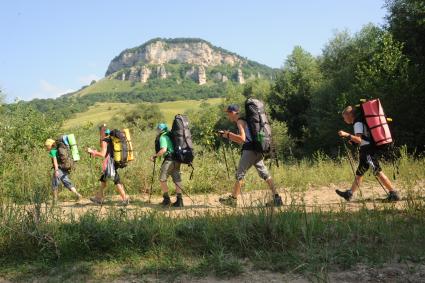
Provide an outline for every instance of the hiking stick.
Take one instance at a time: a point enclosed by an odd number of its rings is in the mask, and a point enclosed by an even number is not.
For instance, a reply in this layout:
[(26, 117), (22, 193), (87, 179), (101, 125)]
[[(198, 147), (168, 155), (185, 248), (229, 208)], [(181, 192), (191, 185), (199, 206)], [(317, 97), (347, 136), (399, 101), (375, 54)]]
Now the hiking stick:
[(351, 152), (347, 145), (348, 141), (347, 139), (344, 139), (344, 146), (347, 153), (348, 158), (352, 171), (354, 178), (354, 179), (359, 190), (361, 197), (363, 197), (362, 191), (361, 190), (360, 185), (356, 177), (354, 166), (354, 162), (353, 158), (351, 154)]
[(389, 195), (389, 194), (385, 188), (382, 183), (379, 179), (375, 174), (373, 174), (376, 180), (377, 180), (381, 187), (385, 192), (388, 197)]
[(153, 161), (154, 165), (153, 163), (153, 169), (151, 181), (151, 184), (149, 192), (149, 196), (148, 203), (151, 203), (151, 198), (153, 187), (155, 173), (156, 167), (156, 157)]
[(176, 186), (177, 187), (181, 190), (183, 194), (187, 196), (192, 202), (193, 205), (194, 201), (177, 183), (173, 181), (173, 182)]
[(226, 170), (228, 177), (230, 180), (230, 175), (228, 165), (226, 154), (226, 149), (222, 142), (220, 142), (220, 144), (222, 147), (223, 154), (225, 162)]

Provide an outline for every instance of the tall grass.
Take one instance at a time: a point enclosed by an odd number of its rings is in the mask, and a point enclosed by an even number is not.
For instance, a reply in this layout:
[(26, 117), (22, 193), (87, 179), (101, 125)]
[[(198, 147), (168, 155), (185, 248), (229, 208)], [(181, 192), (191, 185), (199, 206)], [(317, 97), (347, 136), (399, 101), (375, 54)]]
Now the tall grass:
[[(280, 167), (272, 166), (271, 171), (278, 188), (291, 192), (304, 192), (309, 189), (318, 187), (334, 185), (348, 186), (353, 178), (351, 169), (347, 158), (343, 155), (335, 159), (331, 159), (322, 154), (318, 153), (311, 159), (280, 161)], [(50, 193), (51, 162), (46, 151), (42, 148), (33, 151), (28, 160), (24, 160), (17, 155), (9, 156), (10, 160), (3, 160), (6, 165), (2, 167), (0, 187), (2, 195), (20, 202), (30, 200), (33, 192), (37, 190), (43, 198), (47, 198)], [(227, 147), (227, 167), (223, 155), (223, 147), (214, 151), (197, 148), (197, 155), (195, 159), (193, 179), (189, 180), (191, 170), (187, 165), (182, 165), (183, 183), (186, 192), (190, 194), (219, 193), (218, 194), (229, 192), (235, 178), (235, 167), (238, 163), (240, 152), (237, 148)], [(132, 133), (132, 138), (136, 152), (136, 160), (130, 163), (128, 167), (120, 170), (121, 178), (129, 194), (138, 195), (147, 191), (151, 184), (153, 165), (148, 159), (154, 152), (155, 132), (141, 132), (136, 129)], [(92, 158), (84, 152), (87, 147), (99, 147), (99, 140), (96, 128), (79, 127), (69, 131), (76, 135), (81, 157), (71, 177), (77, 188), (85, 197), (92, 195), (99, 185), (98, 179), (101, 173), (101, 160)], [(409, 156), (406, 151), (402, 151), (399, 166), (399, 173), (396, 177), (395, 183), (398, 189), (409, 194), (416, 194), (416, 190), (411, 189), (422, 187), (425, 176), (425, 159)], [(266, 188), (266, 184), (258, 177), (253, 168), (248, 172), (244, 189), (248, 191)], [(158, 179), (160, 161), (157, 161), (154, 189), (154, 193), (160, 194)], [(383, 167), (388, 176), (392, 177), (394, 169), (391, 163), (384, 163)], [(369, 174), (366, 178), (366, 183), (375, 182), (374, 177)], [(71, 194), (64, 193), (59, 196), (63, 199), (69, 198)], [(275, 162), (266, 161), (267, 165)]]
[[(0, 222), (0, 271), (0, 275), (13, 280), (26, 280), (27, 276), (53, 274), (65, 279), (81, 281), (98, 276), (106, 276), (110, 279), (115, 276), (155, 274), (166, 280), (172, 280), (184, 273), (194, 276), (202, 276), (211, 273), (220, 277), (234, 276), (243, 272), (248, 260), (256, 268), (284, 272), (304, 273), (316, 280), (326, 280), (327, 271), (339, 268), (348, 268), (358, 263), (373, 265), (396, 260), (402, 262), (423, 262), (425, 258), (425, 207), (422, 199), (418, 199), (425, 175), (425, 159), (412, 157), (402, 150), (396, 186), (407, 199), (401, 210), (390, 204), (369, 210), (365, 207), (354, 213), (341, 206), (333, 210), (307, 209), (301, 205), (285, 207), (281, 210), (254, 208), (239, 210), (208, 211), (195, 217), (191, 216), (168, 217), (166, 213), (133, 211), (110, 207), (105, 215), (98, 209), (89, 210), (78, 217), (66, 214), (46, 203), (50, 196), (51, 163), (46, 151), (38, 148), (25, 160), (17, 156), (9, 157), (1, 173)], [(319, 153), (314, 158), (280, 163), (280, 167), (272, 167), (272, 173), (280, 190), (284, 189), (290, 194), (301, 194), (310, 189), (334, 184), (342, 186), (349, 185), (353, 177), (348, 160), (343, 156), (333, 160)], [(222, 150), (212, 151), (197, 148), (194, 177), (189, 181), (190, 169), (183, 167), (184, 187), (189, 194), (228, 193), (234, 180), (234, 169), (232, 153), (237, 163), (239, 151), (227, 151), (230, 178), (226, 171)], [(153, 164), (147, 159), (153, 152), (154, 132), (134, 132), (133, 138), (137, 159), (121, 172), (126, 189), (131, 195), (141, 195), (150, 185)], [(90, 196), (97, 187), (101, 161), (83, 153), (83, 148), (98, 146), (97, 129), (80, 127), (73, 130), (79, 144), (82, 159), (71, 176), (78, 190), (85, 196)], [(255, 190), (266, 187), (252, 169), (247, 176), (245, 190)], [(115, 271), (108, 275), (93, 275), (92, 271), (99, 265)], [(385, 162), (384, 169), (390, 177), (393, 168)], [(373, 176), (366, 176), (366, 183), (374, 181)], [(156, 194), (160, 194), (159, 183), (155, 182)], [(71, 195), (64, 193), (60, 196), (66, 200)]]

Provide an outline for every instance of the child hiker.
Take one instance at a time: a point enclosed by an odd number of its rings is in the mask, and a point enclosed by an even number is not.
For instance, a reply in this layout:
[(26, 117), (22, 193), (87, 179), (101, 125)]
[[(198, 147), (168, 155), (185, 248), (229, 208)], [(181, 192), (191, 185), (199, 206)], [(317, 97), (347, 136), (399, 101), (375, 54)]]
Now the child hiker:
[[(174, 147), (169, 135), (168, 126), (164, 123), (159, 123), (156, 128), (157, 132), (157, 136), (155, 142), (155, 147), (156, 155), (151, 156), (150, 160), (154, 162), (156, 158), (163, 157), (163, 161), (160, 170), (160, 175), (159, 179), (161, 188), (163, 193), (163, 200), (161, 204), (164, 206), (183, 207), (182, 188), (180, 168), (181, 164), (180, 162), (173, 160)], [(169, 195), (168, 190), (167, 180), (170, 175), (171, 176), (176, 188), (176, 201), (171, 204), (170, 196)]]
[(99, 181), (100, 181), (100, 187), (98, 191), (95, 196), (90, 198), (91, 201), (98, 204), (102, 204), (104, 200), (104, 190), (107, 184), (107, 179), (112, 178), (115, 185), (116, 189), (120, 195), (121, 199), (121, 205), (125, 206), (129, 204), (129, 198), (125, 191), (116, 167), (114, 163), (114, 151), (112, 141), (110, 134), (112, 132), (108, 129), (100, 128), (101, 142), (101, 151), (93, 150), (95, 149), (88, 148), (87, 151), (93, 157), (99, 157), (104, 159), (103, 166), (103, 171)]
[(70, 191), (76, 195), (78, 201), (80, 201), (82, 197), (77, 191), (75, 187), (70, 179), (69, 175), (73, 165), (73, 162), (70, 156), (59, 156), (57, 145), (55, 140), (51, 139), (47, 139), (45, 142), (45, 147), (48, 152), (52, 160), (53, 168), (54, 170), (51, 183), (52, 187), (53, 197), (53, 203), (57, 203), (58, 195), (58, 188), (61, 183)]
[(274, 185), (273, 180), (266, 167), (263, 160), (263, 154), (254, 150), (252, 137), (247, 122), (239, 116), (239, 111), (240, 109), (238, 105), (232, 104), (227, 107), (226, 112), (229, 120), (237, 125), (238, 130), (238, 134), (227, 131), (219, 131), (222, 137), (239, 144), (242, 145), (242, 152), (236, 174), (236, 181), (234, 185), (232, 194), (227, 197), (219, 199), (219, 202), (225, 205), (236, 207), (237, 205), (237, 198), (241, 193), (241, 189), (246, 172), (254, 165), (259, 175), (268, 185), (273, 194), (273, 200), (265, 204), (268, 206), (280, 206), (283, 204), (280, 196), (277, 192)]
[(345, 191), (336, 190), (336, 193), (347, 201), (350, 201), (362, 182), (363, 176), (371, 166), (373, 173), (389, 192), (387, 197), (387, 201), (396, 201), (400, 200), (399, 194), (394, 188), (388, 177), (383, 173), (378, 160), (379, 151), (370, 143), (370, 134), (365, 124), (360, 120), (356, 119), (355, 107), (349, 106), (343, 110), (342, 115), (345, 123), (350, 124), (354, 124), (354, 135), (341, 130), (337, 133), (340, 137), (347, 138), (352, 143), (360, 145), (359, 156), (359, 164), (355, 174), (355, 178), (351, 186), (351, 188)]

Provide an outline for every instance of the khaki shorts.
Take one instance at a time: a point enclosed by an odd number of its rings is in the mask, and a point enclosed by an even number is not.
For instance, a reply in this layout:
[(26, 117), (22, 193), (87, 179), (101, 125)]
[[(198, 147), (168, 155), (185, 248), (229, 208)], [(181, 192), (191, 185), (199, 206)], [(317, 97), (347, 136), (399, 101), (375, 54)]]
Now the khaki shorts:
[(181, 182), (181, 180), (180, 167), (181, 163), (171, 160), (164, 160), (164, 161), (161, 166), (160, 172), (160, 176), (159, 180), (162, 182), (166, 182), (169, 175), (170, 176), (171, 174), (173, 182), (178, 183), (176, 182)]
[(243, 180), (247, 171), (253, 166), (255, 167), (259, 175), (262, 179), (267, 180), (270, 176), (266, 166), (265, 165), (263, 159), (263, 155), (260, 153), (256, 152), (252, 150), (243, 150), (241, 156), (236, 174), (236, 178), (238, 181)]

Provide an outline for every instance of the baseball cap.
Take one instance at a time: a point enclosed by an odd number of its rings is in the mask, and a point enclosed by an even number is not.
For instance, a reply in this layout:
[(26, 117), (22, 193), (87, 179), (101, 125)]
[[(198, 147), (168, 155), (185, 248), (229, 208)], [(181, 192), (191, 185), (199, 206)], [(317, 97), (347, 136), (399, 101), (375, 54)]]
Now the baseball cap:
[(230, 105), (229, 105), (225, 111), (226, 112), (234, 112), (238, 113), (240, 109), (238, 105), (236, 104), (232, 104)]

